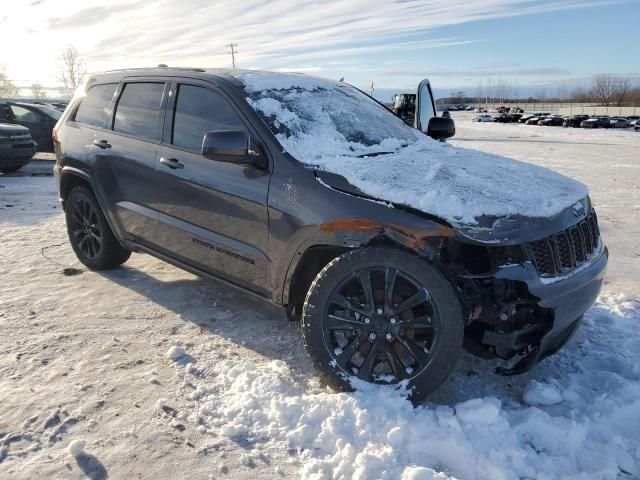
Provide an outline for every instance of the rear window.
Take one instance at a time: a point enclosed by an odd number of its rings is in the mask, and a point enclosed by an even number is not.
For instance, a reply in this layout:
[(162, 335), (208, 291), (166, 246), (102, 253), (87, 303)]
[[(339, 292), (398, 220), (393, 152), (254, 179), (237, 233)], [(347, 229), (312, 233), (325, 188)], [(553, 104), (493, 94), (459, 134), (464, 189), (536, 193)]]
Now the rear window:
[(104, 84), (91, 87), (81, 102), (75, 116), (75, 121), (81, 123), (99, 127), (103, 127), (107, 115), (107, 111), (118, 84)]
[(130, 83), (125, 85), (123, 92), (117, 105), (113, 128), (114, 131), (133, 135), (138, 137), (155, 140), (159, 137), (158, 133), (158, 121), (163, 90), (164, 90), (164, 83)]

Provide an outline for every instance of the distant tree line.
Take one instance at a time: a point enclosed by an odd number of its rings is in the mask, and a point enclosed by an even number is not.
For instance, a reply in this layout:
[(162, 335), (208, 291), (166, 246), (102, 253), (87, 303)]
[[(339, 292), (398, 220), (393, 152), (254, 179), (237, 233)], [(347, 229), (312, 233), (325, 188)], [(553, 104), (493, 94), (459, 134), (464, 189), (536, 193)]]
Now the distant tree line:
[(593, 79), (589, 87), (577, 87), (570, 91), (564, 87), (559, 87), (554, 94), (549, 94), (546, 87), (539, 87), (534, 94), (526, 98), (518, 97), (516, 89), (506, 82), (498, 82), (494, 85), (490, 82), (487, 86), (479, 85), (473, 95), (469, 96), (463, 91), (455, 92), (449, 97), (438, 99), (437, 104), (451, 104), (455, 105), (489, 103), (591, 103), (602, 106), (640, 106), (640, 86), (632, 86), (631, 80), (626, 77), (607, 75), (597, 75)]

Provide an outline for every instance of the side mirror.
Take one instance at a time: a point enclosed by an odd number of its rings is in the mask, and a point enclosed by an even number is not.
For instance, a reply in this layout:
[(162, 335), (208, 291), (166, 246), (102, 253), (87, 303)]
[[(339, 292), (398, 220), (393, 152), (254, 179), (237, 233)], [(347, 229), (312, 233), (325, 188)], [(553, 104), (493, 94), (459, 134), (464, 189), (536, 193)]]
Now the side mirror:
[(454, 121), (450, 118), (438, 117), (432, 117), (429, 121), (427, 131), (427, 135), (437, 140), (443, 140), (451, 137), (455, 135), (455, 125)]
[(241, 131), (213, 131), (205, 134), (202, 146), (202, 155), (208, 159), (225, 162), (252, 166), (256, 168), (263, 169), (267, 169), (267, 162), (259, 144), (249, 135), (245, 132)]

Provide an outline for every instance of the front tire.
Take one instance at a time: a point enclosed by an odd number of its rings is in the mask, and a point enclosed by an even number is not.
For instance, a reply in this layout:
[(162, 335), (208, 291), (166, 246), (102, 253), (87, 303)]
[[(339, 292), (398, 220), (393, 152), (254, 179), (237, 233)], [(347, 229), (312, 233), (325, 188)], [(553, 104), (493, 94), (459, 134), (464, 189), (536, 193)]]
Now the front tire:
[(125, 262), (131, 256), (131, 251), (123, 248), (115, 237), (94, 194), (86, 186), (76, 186), (69, 194), (65, 203), (65, 214), (68, 234), (71, 245), (78, 259), (91, 270), (101, 270), (113, 268)]
[(413, 400), (422, 398), (436, 390), (447, 378), (461, 355), (464, 331), (462, 309), (455, 292), (445, 277), (434, 266), (412, 254), (395, 248), (372, 247), (350, 251), (333, 260), (320, 272), (312, 283), (303, 307), (302, 330), (306, 350), (323, 380), (333, 388), (342, 391), (353, 390), (353, 378), (370, 383), (391, 384), (406, 382)]

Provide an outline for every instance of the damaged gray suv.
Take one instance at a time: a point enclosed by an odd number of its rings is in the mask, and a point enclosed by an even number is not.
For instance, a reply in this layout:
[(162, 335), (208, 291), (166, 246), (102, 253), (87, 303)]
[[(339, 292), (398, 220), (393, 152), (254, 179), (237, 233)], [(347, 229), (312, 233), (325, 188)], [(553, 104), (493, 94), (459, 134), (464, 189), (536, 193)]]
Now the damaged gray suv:
[(502, 157), (455, 147), (440, 141), (454, 134), (453, 121), (437, 116), (428, 80), (418, 87), (414, 128), (377, 102), (351, 85), (302, 75), (160, 67), (108, 72), (90, 77), (83, 95), (76, 97), (54, 129), (57, 178), (71, 245), (81, 262), (93, 270), (113, 268), (125, 262), (132, 252), (145, 252), (198, 275), (220, 279), (284, 307), (290, 319), (301, 319), (305, 348), (323, 380), (337, 389), (352, 389), (355, 381), (408, 385), (415, 399), (431, 393), (447, 378), (464, 349), (486, 358), (505, 358), (502, 374), (523, 372), (567, 342), (600, 292), (608, 256), (585, 185), (548, 170)]

